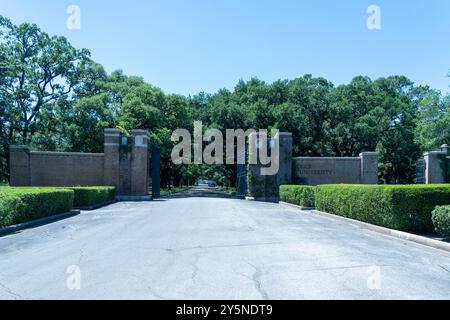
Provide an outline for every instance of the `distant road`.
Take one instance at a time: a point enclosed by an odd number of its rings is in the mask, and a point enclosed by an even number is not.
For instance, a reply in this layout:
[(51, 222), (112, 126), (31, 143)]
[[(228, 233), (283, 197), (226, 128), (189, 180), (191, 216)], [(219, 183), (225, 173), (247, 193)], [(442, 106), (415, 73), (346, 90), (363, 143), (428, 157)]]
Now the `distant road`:
[(216, 187), (202, 186), (195, 186), (185, 191), (184, 191), (166, 196), (168, 198), (181, 198), (198, 197), (221, 198), (232, 198), (232, 196), (231, 195), (220, 190)]

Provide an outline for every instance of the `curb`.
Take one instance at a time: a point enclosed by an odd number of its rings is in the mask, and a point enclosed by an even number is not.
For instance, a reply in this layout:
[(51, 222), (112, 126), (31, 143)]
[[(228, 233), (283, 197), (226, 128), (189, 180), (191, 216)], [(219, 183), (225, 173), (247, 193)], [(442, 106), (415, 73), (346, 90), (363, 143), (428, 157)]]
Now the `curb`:
[(2, 228), (0, 228), (0, 237), (6, 236), (16, 232), (45, 225), (54, 222), (72, 217), (80, 214), (80, 210), (72, 210), (69, 212), (55, 215), (23, 223)]
[(275, 203), (280, 203), (279, 199), (277, 198), (272, 197), (266, 198), (258, 198), (247, 196), (244, 199), (244, 200), (249, 201), (258, 202)]
[(89, 211), (95, 210), (105, 206), (107, 206), (111, 204), (117, 203), (117, 201), (116, 200), (112, 200), (107, 202), (102, 203), (87, 207), (77, 207), (75, 208), (76, 210)]
[(316, 211), (315, 209), (317, 208), (313, 207), (305, 207), (298, 205), (286, 202), (280, 200), (280, 202), (278, 203), (288, 206), (293, 207), (299, 209), (303, 211)]
[[(336, 220), (342, 221), (361, 228), (364, 229), (382, 234), (391, 237), (406, 241), (409, 241), (436, 249), (445, 251), (450, 253), (450, 243), (421, 236), (405, 232), (387, 228), (352, 219), (319, 211), (317, 210), (310, 211), (305, 211), (305, 213), (313, 215), (317, 215), (331, 219)], [(301, 210), (301, 207), (296, 205), (284, 202), (279, 203), (287, 206), (296, 208)]]
[(118, 202), (140, 202), (151, 201), (153, 197), (149, 196), (116, 196), (115, 199)]

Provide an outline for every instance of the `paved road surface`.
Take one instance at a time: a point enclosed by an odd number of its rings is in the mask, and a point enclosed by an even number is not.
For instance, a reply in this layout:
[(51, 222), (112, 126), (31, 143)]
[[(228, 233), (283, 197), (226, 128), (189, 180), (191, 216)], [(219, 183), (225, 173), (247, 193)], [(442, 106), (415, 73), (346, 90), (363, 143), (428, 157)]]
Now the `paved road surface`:
[[(282, 205), (215, 198), (200, 198), (190, 197), (143, 203), (119, 203), (45, 226), (0, 238), (0, 298), (9, 299), (420, 299), (450, 299), (450, 255), (437, 250), (387, 237), (349, 225)], [(69, 266), (79, 266), (81, 290), (69, 290), (67, 284), (76, 287), (76, 269)]]
[(213, 187), (203, 186), (197, 186), (195, 187), (191, 187), (190, 189), (177, 193), (171, 194), (167, 196), (163, 197), (164, 198), (168, 198), (172, 199), (177, 198), (202, 197), (213, 198), (232, 198), (231, 194), (222, 191), (217, 188)]

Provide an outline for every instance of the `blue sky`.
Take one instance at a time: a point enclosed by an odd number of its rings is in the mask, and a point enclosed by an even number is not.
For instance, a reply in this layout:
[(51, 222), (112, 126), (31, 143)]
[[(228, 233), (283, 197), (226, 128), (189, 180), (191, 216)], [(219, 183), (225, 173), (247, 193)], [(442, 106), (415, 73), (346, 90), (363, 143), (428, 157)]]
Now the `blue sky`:
[[(425, 84), (449, 93), (450, 78), (446, 77), (450, 69), (450, 0), (309, 0), (129, 0), (125, 1), (103, 0), (0, 0), (0, 14), (9, 18), (15, 23), (34, 22), (51, 35), (65, 35), (75, 47), (86, 47), (91, 51), (93, 59), (103, 64), (108, 72), (122, 68), (126, 74), (143, 76), (145, 80), (169, 93), (194, 94), (203, 91), (212, 93), (223, 87), (232, 89), (239, 79), (247, 80), (254, 76), (269, 82), (279, 79), (293, 79), (307, 73), (327, 78), (337, 85), (350, 82), (355, 75), (366, 75), (372, 78), (397, 74), (405, 75), (418, 84)], [(374, 4), (381, 8), (382, 30), (370, 30), (366, 27), (367, 7)], [(66, 9), (73, 3), (81, 8), (81, 30), (68, 30)]]

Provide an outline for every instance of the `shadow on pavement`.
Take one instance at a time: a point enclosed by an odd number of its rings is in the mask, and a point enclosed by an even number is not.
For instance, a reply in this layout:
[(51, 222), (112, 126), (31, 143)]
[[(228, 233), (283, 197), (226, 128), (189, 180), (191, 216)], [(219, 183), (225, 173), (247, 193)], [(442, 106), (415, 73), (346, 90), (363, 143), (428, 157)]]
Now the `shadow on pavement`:
[(4, 228), (0, 228), (0, 238), (14, 234), (18, 234), (24, 231), (24, 230), (36, 228), (55, 223), (56, 222), (70, 218), (71, 218), (80, 214), (80, 210), (73, 210), (69, 212), (46, 217), (39, 219), (33, 220), (15, 225), (9, 226)]
[(225, 192), (220, 190), (216, 187), (201, 186), (197, 186), (188, 190), (173, 194), (162, 197), (160, 199), (166, 199), (189, 198), (193, 198), (197, 197), (208, 198), (218, 198), (231, 199), (235, 198), (235, 197)]

